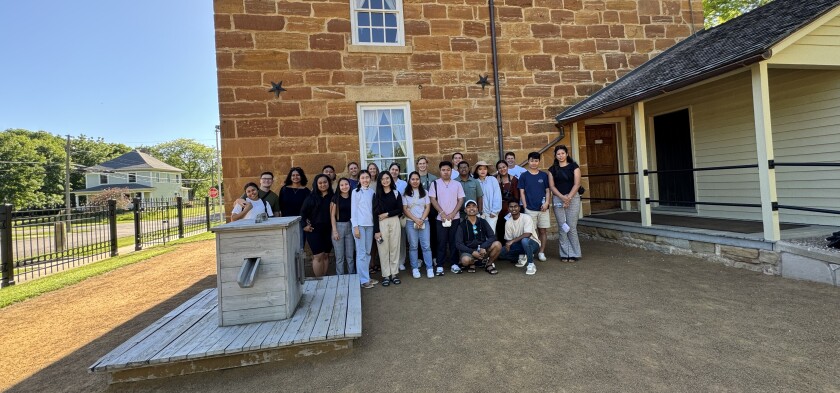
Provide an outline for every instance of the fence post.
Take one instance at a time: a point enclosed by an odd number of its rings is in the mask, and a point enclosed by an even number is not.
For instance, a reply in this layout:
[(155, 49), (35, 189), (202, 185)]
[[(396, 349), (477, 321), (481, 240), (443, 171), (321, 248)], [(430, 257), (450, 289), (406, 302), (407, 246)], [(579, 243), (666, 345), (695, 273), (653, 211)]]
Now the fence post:
[(108, 202), (108, 217), (110, 237), (111, 256), (113, 257), (119, 255), (118, 250), (117, 228), (116, 211), (116, 200), (110, 199)]
[(13, 206), (10, 204), (4, 204), (0, 206), (0, 262), (2, 265), (2, 280), (0, 283), (0, 287), (5, 287), (14, 285), (13, 238), (12, 221), (12, 216)]
[(183, 203), (183, 199), (180, 195), (176, 199), (176, 205), (178, 225), (178, 238), (184, 238), (184, 226)]
[(211, 224), (210, 217), (210, 208), (209, 197), (204, 197), (205, 207), (206, 223), (206, 227), (207, 231), (210, 231)]
[(133, 200), (134, 221), (135, 243), (135, 251), (138, 251), (142, 250), (141, 218), (140, 212), (141, 206), (141, 199), (136, 197)]

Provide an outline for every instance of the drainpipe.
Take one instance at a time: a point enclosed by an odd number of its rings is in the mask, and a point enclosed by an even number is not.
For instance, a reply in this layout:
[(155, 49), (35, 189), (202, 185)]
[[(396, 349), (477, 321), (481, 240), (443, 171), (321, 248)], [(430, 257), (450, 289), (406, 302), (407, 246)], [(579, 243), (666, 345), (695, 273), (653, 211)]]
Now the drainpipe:
[(502, 118), (500, 98), (499, 76), (498, 63), (498, 58), (496, 40), (495, 17), (495, 11), (494, 0), (489, 0), (490, 34), (491, 32), (491, 50), (492, 54), (493, 70), (495, 97), (496, 116), (499, 156), (500, 160), (504, 159), (504, 148), (503, 135)]

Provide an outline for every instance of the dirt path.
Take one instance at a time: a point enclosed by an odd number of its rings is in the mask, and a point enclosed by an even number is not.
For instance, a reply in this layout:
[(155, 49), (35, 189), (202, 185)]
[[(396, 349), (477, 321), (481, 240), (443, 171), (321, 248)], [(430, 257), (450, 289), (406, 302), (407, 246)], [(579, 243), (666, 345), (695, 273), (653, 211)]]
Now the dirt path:
[(278, 391), (414, 392), (461, 391), (687, 392), (702, 391), (840, 391), (840, 329), (840, 290), (834, 287), (761, 275), (681, 256), (666, 255), (608, 243), (584, 241), (585, 260), (577, 264), (562, 264), (555, 260), (539, 264), (537, 275), (531, 276), (507, 263), (500, 265), (500, 274), (494, 277), (482, 272), (415, 280), (406, 275), (402, 285), (363, 291), (363, 335), (352, 352), (335, 359), (304, 362), (290, 366), (271, 364), (157, 380), (107, 386), (105, 377), (86, 373), (86, 366), (202, 289), (215, 285), (212, 241), (186, 245), (177, 251), (0, 311), (0, 341), (4, 346), (0, 369), (0, 389), (37, 392), (70, 391), (147, 391), (184, 392)]
[(178, 250), (86, 280), (76, 285), (35, 298), (0, 310), (2, 353), (0, 357), (0, 390), (12, 388), (18, 391), (48, 392), (61, 391), (74, 392), (104, 389), (107, 383), (106, 376), (88, 374), (85, 369), (97, 359), (161, 316), (201, 290), (215, 285), (215, 246), (213, 240), (179, 246)]

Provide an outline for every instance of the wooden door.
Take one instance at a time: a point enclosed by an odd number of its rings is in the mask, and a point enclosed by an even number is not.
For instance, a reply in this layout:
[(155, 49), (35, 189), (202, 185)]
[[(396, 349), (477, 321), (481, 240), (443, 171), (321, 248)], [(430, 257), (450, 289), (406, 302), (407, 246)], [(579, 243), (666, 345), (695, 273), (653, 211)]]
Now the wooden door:
[[(602, 125), (587, 125), (585, 129), (588, 172), (591, 175), (619, 173), (616, 124), (604, 124)], [(584, 196), (591, 198), (621, 198), (619, 176), (589, 176), (589, 188)], [(590, 199), (592, 211), (599, 211), (619, 209), (621, 205), (618, 200), (602, 200)]]
[[(687, 109), (654, 117), (654, 135), (657, 170), (691, 169), (693, 165), (692, 143), (691, 142), (689, 113)], [(691, 202), (695, 202), (694, 176), (692, 172), (672, 172), (656, 174), (656, 179), (658, 187), (658, 197), (660, 206), (674, 206), (695, 207)]]

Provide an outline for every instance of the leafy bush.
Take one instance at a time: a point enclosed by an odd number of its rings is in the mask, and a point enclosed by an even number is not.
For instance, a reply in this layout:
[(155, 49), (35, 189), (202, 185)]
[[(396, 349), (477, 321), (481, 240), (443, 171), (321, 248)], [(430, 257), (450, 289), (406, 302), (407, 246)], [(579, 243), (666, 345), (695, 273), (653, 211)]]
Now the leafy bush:
[(127, 195), (131, 193), (128, 188), (118, 188), (107, 188), (98, 194), (90, 196), (88, 199), (88, 204), (96, 206), (107, 206), (108, 200), (112, 199), (116, 200), (116, 206), (117, 210), (127, 210), (131, 202)]

